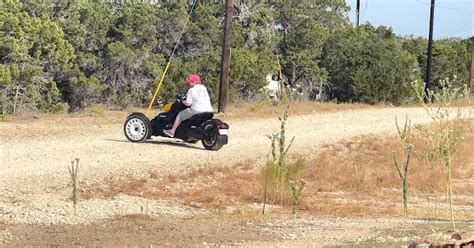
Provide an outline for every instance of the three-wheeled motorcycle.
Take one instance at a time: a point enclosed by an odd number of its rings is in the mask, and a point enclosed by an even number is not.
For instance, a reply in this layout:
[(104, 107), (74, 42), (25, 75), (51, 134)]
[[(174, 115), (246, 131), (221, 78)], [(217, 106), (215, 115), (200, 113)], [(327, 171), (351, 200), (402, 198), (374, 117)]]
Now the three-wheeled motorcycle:
[[(217, 151), (228, 143), (228, 133), (229, 125), (219, 119), (213, 119), (214, 112), (206, 112), (195, 115), (189, 119), (182, 122), (177, 129), (173, 138), (177, 138), (189, 143), (196, 143), (201, 140), (205, 149)], [(187, 108), (182, 102), (183, 98), (178, 95), (175, 102), (165, 105), (164, 111), (150, 121), (144, 114), (136, 112), (129, 115), (124, 125), (124, 132), (127, 139), (132, 142), (143, 142), (149, 139), (153, 136), (169, 137), (162, 132), (171, 128), (179, 112)]]

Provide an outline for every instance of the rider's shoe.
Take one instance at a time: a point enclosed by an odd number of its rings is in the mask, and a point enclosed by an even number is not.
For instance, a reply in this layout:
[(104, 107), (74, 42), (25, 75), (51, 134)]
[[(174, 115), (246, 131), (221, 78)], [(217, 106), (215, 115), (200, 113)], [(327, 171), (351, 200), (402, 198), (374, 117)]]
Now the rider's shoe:
[(167, 137), (172, 138), (174, 137), (174, 134), (169, 130), (163, 130), (163, 132)]

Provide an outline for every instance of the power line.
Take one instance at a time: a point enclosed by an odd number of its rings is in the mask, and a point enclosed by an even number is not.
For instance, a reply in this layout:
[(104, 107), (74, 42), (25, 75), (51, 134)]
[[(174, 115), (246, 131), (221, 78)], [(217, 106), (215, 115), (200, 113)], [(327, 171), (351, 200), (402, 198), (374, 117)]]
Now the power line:
[(194, 1), (189, 12), (186, 20), (174, 47), (163, 72), (160, 80), (154, 93), (152, 101), (150, 103), (146, 112), (146, 116), (148, 116), (154, 104), (162, 85), (164, 81), (169, 68), (171, 64), (173, 58), (177, 50), (180, 43), (182, 37), (186, 29), (191, 16), (197, 3), (197, 0), (194, 0)]
[[(435, 5), (436, 8), (447, 9), (447, 10), (458, 11), (470, 12), (474, 12), (474, 9), (467, 9), (455, 8), (438, 5)], [(414, 0), (414, 2), (425, 5), (432, 5), (429, 3), (423, 2), (419, 0)]]
[[(457, 34), (462, 33), (463, 33), (468, 30), (472, 30), (472, 24), (473, 26), (472, 22), (467, 22), (469, 23), (464, 23), (463, 25), (459, 25), (454, 29), (450, 30), (454, 33), (452, 34), (459, 33)], [(474, 33), (472, 33), (468, 36), (470, 37), (474, 35)]]
[(364, 9), (361, 11), (361, 14), (364, 14), (368, 8), (368, 0), (366, 0)]
[[(437, 4), (433, 5), (437, 8), (445, 9), (453, 11), (470, 12), (474, 13), (474, 9), (464, 9), (441, 6)], [(459, 25), (453, 30), (450, 31), (455, 31), (456, 34), (459, 30), (465, 31), (471, 26), (472, 28), (472, 22), (469, 22), (464, 25)], [(429, 6), (432, 4), (430, 3), (423, 2), (419, 0), (418, 0), (414, 0), (414, 2), (425, 5)]]

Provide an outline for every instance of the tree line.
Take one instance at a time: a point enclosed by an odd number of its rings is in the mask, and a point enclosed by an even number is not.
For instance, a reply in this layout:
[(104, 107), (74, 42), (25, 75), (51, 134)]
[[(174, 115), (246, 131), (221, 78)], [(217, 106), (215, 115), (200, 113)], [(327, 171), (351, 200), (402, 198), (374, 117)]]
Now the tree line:
[[(107, 1), (101, 0), (79, 1), (70, 0), (52, 1), (0, 0), (0, 102), (3, 113), (18, 113), (26, 111), (73, 111), (97, 104), (120, 107), (147, 105), (184, 24), (191, 1), (146, 1)], [(427, 39), (415, 37), (398, 37), (390, 28), (366, 24), (356, 29), (347, 16), (350, 7), (342, 0), (287, 1), (283, 0), (251, 1), (236, 1), (234, 12), (230, 95), (232, 101), (250, 101), (259, 97), (267, 74), (277, 71), (276, 55), (280, 56), (285, 81), (292, 85), (300, 85), (305, 98), (313, 100), (322, 88), (326, 99), (341, 102), (386, 103), (398, 104), (409, 103), (415, 99), (409, 82), (423, 80), (427, 57)], [(208, 87), (213, 101), (217, 100), (221, 58), (222, 30), (224, 15), (223, 1), (198, 1), (171, 65), (160, 99), (170, 99), (185, 86), (184, 78), (193, 71), (200, 74)], [(460, 85), (467, 83), (470, 60), (470, 39), (445, 39), (434, 41), (433, 83), (435, 87), (445, 78), (450, 78)]]

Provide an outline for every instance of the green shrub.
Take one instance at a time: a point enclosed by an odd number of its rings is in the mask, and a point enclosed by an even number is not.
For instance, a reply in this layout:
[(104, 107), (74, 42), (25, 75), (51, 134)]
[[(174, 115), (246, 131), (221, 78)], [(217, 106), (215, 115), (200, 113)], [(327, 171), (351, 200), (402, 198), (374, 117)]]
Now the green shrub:
[(393, 161), (402, 182), (402, 196), (404, 212), (405, 217), (409, 216), (408, 215), (408, 190), (409, 186), (408, 182), (408, 169), (410, 164), (410, 160), (413, 152), (414, 146), (412, 143), (412, 128), (411, 123), (407, 115), (403, 129), (399, 127), (398, 121), (396, 118), (396, 126), (400, 140), (403, 142), (404, 148), (402, 158), (403, 163), (403, 167), (399, 165), (395, 151), (392, 155)]
[(370, 104), (383, 103), (401, 104), (407, 102), (413, 101), (415, 97), (411, 87), (410, 82), (417, 76), (418, 66), (415, 56), (404, 50), (397, 38), (390, 29), (383, 27), (376, 28), (370, 25), (365, 25), (358, 29), (346, 29), (337, 31), (326, 43), (325, 53), (323, 63), (329, 74), (329, 97), (334, 98), (342, 102), (361, 102)]
[(72, 199), (74, 209), (76, 209), (76, 207), (78, 202), (77, 189), (77, 178), (78, 174), (79, 162), (80, 161), (77, 157), (74, 161), (71, 161), (71, 165), (68, 169), (71, 179), (72, 190), (71, 194), (72, 193), (71, 199)]
[(289, 114), (289, 105), (282, 117), (279, 117), (280, 123), (280, 131), (267, 137), (271, 140), (271, 154), (272, 158), (260, 170), (260, 175), (262, 179), (264, 188), (263, 202), (264, 202), (262, 213), (265, 213), (265, 207), (268, 200), (274, 203), (279, 200), (281, 205), (283, 203), (283, 199), (289, 196), (292, 198), (293, 211), (294, 215), (299, 206), (299, 199), (304, 187), (304, 181), (297, 179), (298, 175), (305, 167), (305, 162), (302, 158), (293, 163), (288, 163), (287, 158), (288, 152), (294, 140), (294, 136), (288, 145), (286, 143), (286, 124)]
[(106, 113), (107, 109), (108, 108), (104, 105), (100, 104), (96, 105), (95, 104), (92, 108), (92, 112), (97, 115), (102, 116)]
[(417, 81), (413, 85), (416, 93), (420, 102), (426, 111), (427, 115), (433, 120), (434, 128), (432, 129), (425, 128), (417, 125), (418, 133), (428, 146), (429, 161), (436, 161), (431, 158), (437, 158), (441, 161), (445, 171), (447, 183), (446, 188), (446, 192), (450, 211), (450, 217), (453, 229), (456, 230), (454, 219), (452, 180), (452, 169), (454, 164), (456, 153), (464, 137), (466, 131), (462, 124), (463, 121), (471, 117), (469, 97), (467, 86), (461, 87), (454, 85), (455, 80), (451, 80), (448, 78), (440, 82), (442, 88), (425, 92), (425, 84)]

